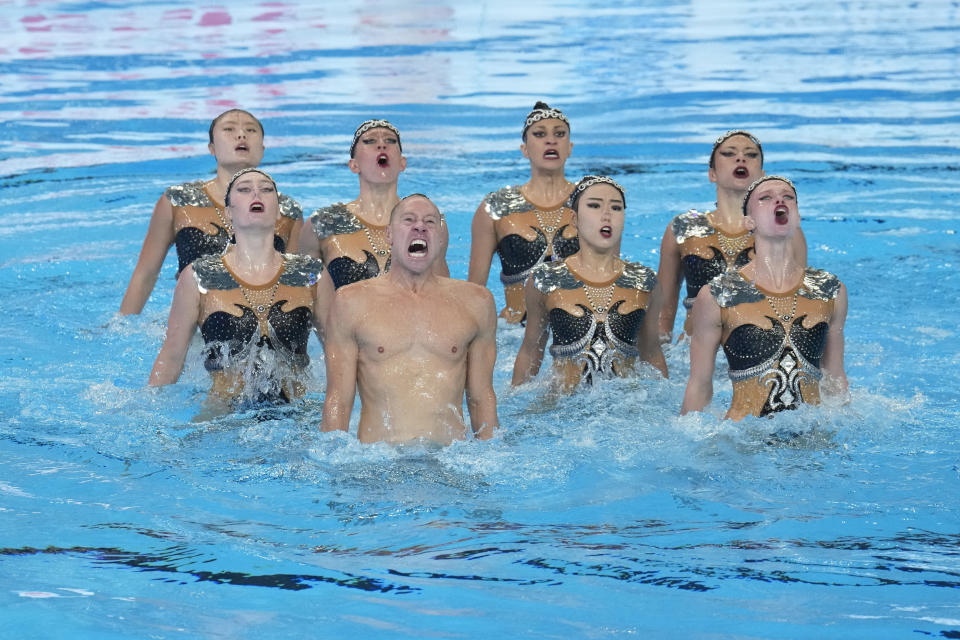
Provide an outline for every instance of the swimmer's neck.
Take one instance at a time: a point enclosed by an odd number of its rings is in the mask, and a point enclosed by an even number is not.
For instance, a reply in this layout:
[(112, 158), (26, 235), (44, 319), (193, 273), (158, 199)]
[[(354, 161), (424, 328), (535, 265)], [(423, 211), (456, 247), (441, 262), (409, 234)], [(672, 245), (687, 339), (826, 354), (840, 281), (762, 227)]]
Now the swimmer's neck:
[(397, 193), (397, 182), (387, 183), (373, 183), (360, 178), (360, 191), (358, 197), (347, 205), (352, 213), (366, 223), (378, 226), (386, 226), (389, 222), (390, 212), (400, 199)]
[(521, 187), (521, 191), (525, 198), (538, 205), (549, 206), (566, 199), (569, 195), (573, 185), (565, 177), (563, 168), (557, 169), (547, 169), (531, 167), (531, 179)]
[(439, 276), (434, 275), (432, 264), (424, 273), (417, 273), (407, 269), (395, 265), (391, 270), (381, 275), (380, 278), (387, 281), (392, 287), (399, 288), (414, 293), (419, 293), (439, 282)]
[(743, 223), (742, 202), (746, 191), (726, 189), (719, 186), (717, 188), (717, 208), (712, 213), (711, 217), (727, 230), (742, 229)]

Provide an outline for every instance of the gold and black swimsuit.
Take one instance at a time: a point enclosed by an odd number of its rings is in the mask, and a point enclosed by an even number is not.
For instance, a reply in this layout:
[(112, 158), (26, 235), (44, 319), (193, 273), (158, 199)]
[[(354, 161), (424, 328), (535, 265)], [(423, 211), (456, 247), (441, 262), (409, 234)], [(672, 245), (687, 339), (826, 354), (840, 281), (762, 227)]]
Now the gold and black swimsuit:
[[(318, 238), (323, 239), (336, 235), (349, 234), (365, 230), (365, 224), (347, 209), (346, 205), (339, 203), (318, 209), (310, 216), (309, 220)], [(369, 251), (363, 249), (366, 259), (362, 262), (358, 262), (347, 256), (341, 256), (329, 261), (326, 268), (336, 289), (347, 284), (377, 277), (380, 273), (380, 266), (375, 256)], [(389, 271), (390, 261), (388, 257), (384, 271)]]
[[(173, 208), (175, 233), (174, 241), (178, 259), (178, 275), (186, 267), (202, 256), (223, 254), (231, 240), (223, 207), (214, 202), (204, 187), (204, 181), (195, 181), (169, 187), (164, 193)], [(283, 253), (294, 223), (302, 218), (301, 205), (285, 194), (278, 194), (281, 215), (274, 236), (274, 248)]]

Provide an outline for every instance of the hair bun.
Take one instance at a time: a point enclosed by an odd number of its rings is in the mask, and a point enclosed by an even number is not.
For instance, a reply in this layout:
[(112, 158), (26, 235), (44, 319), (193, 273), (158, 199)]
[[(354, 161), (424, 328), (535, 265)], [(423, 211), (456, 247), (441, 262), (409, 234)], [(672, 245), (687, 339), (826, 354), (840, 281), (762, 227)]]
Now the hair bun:
[(540, 101), (537, 101), (533, 108), (533, 110), (548, 110), (550, 109), (549, 105), (544, 102)]

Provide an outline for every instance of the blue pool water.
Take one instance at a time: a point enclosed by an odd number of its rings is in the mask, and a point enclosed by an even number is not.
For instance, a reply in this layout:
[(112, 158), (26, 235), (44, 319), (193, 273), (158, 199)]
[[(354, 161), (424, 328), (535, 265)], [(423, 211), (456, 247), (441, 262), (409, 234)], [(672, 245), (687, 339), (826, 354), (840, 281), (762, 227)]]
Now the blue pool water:
[[(640, 2), (613, 9), (600, 2), (340, 3), (63, 2), (0, 2), (0, 363), (0, 638), (257, 638), (261, 637), (522, 638), (960, 638), (960, 458), (957, 389), (960, 245), (956, 217), (960, 147), (960, 9), (956, 2)], [(750, 128), (764, 143), (768, 169), (796, 180), (811, 264), (837, 272), (851, 292), (845, 360), (854, 402), (733, 424), (720, 420), (730, 394), (721, 369), (710, 413), (678, 417), (687, 365), (684, 345), (667, 351), (672, 378), (619, 381), (546, 407), (538, 387), (511, 391), (508, 380), (521, 332), (501, 325), (495, 379), (503, 431), (492, 443), (461, 442), (441, 450), (358, 445), (351, 435), (318, 433), (323, 385), (322, 349), (311, 343), (313, 379), (305, 406), (191, 423), (209, 382), (195, 349), (179, 384), (158, 390), (143, 386), (163, 336), (176, 265), (171, 256), (143, 316), (115, 316), (155, 202), (165, 186), (210, 174), (205, 134), (210, 119), (232, 105), (250, 109), (266, 124), (266, 168), (307, 210), (355, 195), (356, 181), (345, 165), (351, 132), (366, 117), (386, 117), (400, 127), (409, 164), (400, 191), (431, 193), (451, 220), (451, 272), (466, 276), (471, 214), (486, 191), (525, 180), (528, 168), (518, 150), (521, 119), (538, 98), (564, 108), (573, 122), (570, 179), (591, 171), (612, 174), (629, 190), (624, 254), (654, 266), (662, 230), (676, 212), (713, 203), (705, 164), (712, 140), (727, 128)], [(780, 447), (766, 444), (773, 427), (807, 434)], [(494, 267), (490, 286), (502, 303)]]

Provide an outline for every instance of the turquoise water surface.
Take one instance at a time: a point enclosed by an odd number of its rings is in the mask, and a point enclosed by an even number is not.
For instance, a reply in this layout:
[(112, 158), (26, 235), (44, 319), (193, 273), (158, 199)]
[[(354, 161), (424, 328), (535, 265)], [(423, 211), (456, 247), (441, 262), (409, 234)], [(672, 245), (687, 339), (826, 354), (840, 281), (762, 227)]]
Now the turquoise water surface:
[[(0, 1), (0, 340), (0, 638), (275, 638), (360, 636), (380, 638), (960, 638), (960, 457), (957, 390), (960, 245), (956, 217), (960, 147), (960, 9), (956, 2), (639, 2), (613, 7), (601, 2), (235, 3)], [(265, 122), (266, 168), (308, 210), (356, 195), (356, 177), (345, 167), (352, 131), (364, 119), (384, 116), (400, 128), (408, 163), (399, 190), (433, 195), (450, 220), (452, 275), (466, 277), (471, 214), (487, 191), (526, 180), (528, 167), (518, 148), (523, 117), (540, 98), (566, 110), (575, 145), (567, 177), (606, 172), (626, 186), (629, 203), (624, 255), (654, 267), (666, 223), (678, 212), (713, 204), (705, 168), (712, 141), (727, 128), (748, 128), (763, 141), (768, 170), (796, 181), (811, 264), (837, 273), (850, 290), (845, 359), (854, 401), (734, 424), (720, 420), (731, 393), (721, 366), (710, 412), (678, 417), (689, 355), (683, 344), (666, 353), (672, 377), (617, 381), (547, 407), (540, 385), (513, 391), (508, 382), (521, 331), (501, 324), (495, 384), (503, 430), (494, 442), (461, 442), (445, 448), (360, 446), (351, 435), (318, 433), (324, 381), (322, 348), (311, 342), (312, 376), (305, 405), (191, 423), (210, 381), (195, 347), (179, 384), (157, 390), (144, 385), (164, 333), (177, 262), (171, 253), (142, 316), (116, 316), (154, 204), (166, 186), (211, 175), (205, 132), (212, 117), (231, 107), (247, 108)], [(805, 433), (781, 446), (767, 444), (772, 428)], [(489, 286), (503, 303), (495, 266)]]

